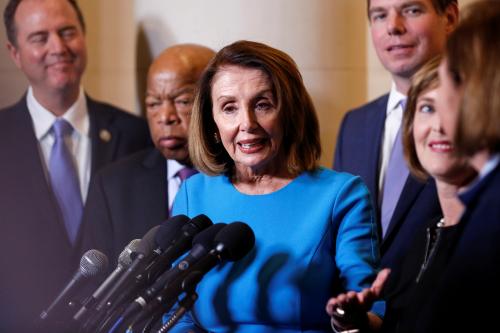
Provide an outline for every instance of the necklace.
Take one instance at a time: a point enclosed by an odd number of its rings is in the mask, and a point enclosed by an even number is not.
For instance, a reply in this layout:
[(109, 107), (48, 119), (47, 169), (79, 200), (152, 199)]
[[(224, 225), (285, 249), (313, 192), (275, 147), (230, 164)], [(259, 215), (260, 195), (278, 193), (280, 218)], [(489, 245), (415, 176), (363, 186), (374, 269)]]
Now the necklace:
[(445, 218), (443, 217), (438, 221), (437, 226), (439, 228), (441, 228), (446, 226), (445, 222)]

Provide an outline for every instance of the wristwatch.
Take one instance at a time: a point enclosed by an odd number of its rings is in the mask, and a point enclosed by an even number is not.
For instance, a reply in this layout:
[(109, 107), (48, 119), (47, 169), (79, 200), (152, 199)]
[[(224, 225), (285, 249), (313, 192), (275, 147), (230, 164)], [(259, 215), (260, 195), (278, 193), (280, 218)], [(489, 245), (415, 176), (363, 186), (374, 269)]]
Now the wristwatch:
[(358, 329), (339, 330), (335, 326), (333, 318), (332, 317), (331, 320), (331, 327), (334, 333), (360, 333), (360, 330)]

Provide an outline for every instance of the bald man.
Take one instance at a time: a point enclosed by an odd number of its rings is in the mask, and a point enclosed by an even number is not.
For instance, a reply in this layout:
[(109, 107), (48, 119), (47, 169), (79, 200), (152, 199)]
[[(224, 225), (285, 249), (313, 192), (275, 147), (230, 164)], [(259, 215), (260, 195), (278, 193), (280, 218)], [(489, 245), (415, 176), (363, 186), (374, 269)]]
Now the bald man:
[(175, 196), (182, 180), (178, 171), (191, 166), (187, 145), (190, 116), (197, 82), (206, 66), (214, 55), (212, 50), (203, 46), (191, 44), (180, 44), (166, 49), (155, 59), (149, 69), (147, 80), (146, 105), (148, 125), (155, 148), (143, 151), (111, 165), (98, 173), (91, 185), (83, 221), (84, 228), (82, 244), (82, 251), (94, 248), (103, 251), (113, 263), (120, 253), (130, 240), (141, 237), (152, 227), (161, 223), (167, 218)]

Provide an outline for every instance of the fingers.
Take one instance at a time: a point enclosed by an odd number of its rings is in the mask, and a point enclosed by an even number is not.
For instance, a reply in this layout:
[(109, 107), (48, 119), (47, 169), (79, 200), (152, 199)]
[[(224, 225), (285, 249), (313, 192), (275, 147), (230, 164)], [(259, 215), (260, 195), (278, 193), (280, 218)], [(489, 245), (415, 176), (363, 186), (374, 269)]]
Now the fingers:
[(383, 287), (389, 276), (391, 271), (387, 268), (386, 268), (382, 270), (381, 270), (378, 274), (370, 289), (377, 298), (379, 297), (383, 288)]

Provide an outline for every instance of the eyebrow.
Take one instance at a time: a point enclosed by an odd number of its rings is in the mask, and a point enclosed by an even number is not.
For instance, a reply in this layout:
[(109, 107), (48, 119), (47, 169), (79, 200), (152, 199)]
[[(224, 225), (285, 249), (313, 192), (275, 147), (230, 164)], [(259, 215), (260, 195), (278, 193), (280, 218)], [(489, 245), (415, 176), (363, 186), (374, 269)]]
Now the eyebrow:
[(414, 5), (418, 5), (425, 6), (425, 4), (420, 0), (411, 0), (393, 6), (385, 7), (379, 6), (371, 8), (370, 8), (368, 12), (368, 13), (370, 17), (373, 12), (380, 12), (387, 11), (389, 8), (394, 7), (398, 8), (399, 9), (409, 7)]
[(434, 102), (435, 100), (435, 98), (422, 96), (423, 97), (418, 97), (417, 100), (417, 104), (421, 102)]
[[(252, 100), (262, 97), (264, 94), (269, 93), (272, 95), (273, 99), (275, 98), (273, 91), (271, 88), (267, 88), (257, 92), (251, 99)], [(218, 101), (222, 99), (231, 99), (235, 97), (231, 95), (221, 95), (215, 100)]]

